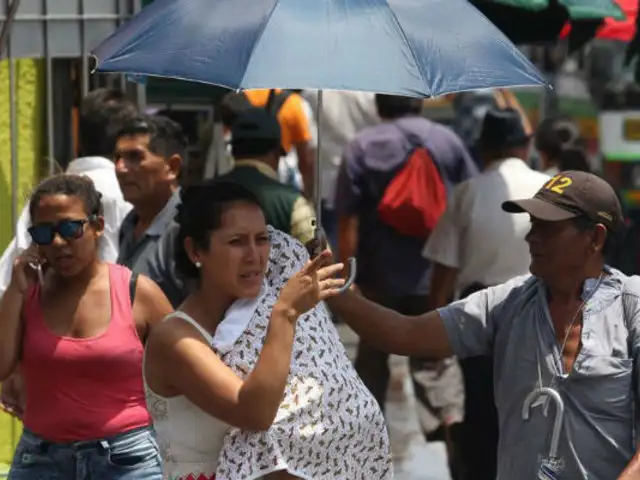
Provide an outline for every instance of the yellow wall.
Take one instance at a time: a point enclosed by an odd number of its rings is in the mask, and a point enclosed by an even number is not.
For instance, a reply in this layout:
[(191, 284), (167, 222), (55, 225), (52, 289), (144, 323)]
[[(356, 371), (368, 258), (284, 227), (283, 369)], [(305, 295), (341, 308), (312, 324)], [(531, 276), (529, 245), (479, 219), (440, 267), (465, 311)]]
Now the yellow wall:
[[(20, 201), (20, 208), (32, 189), (38, 175), (42, 148), (44, 105), (43, 61), (32, 59), (22, 59), (15, 62), (18, 136), (19, 185), (18, 194)], [(0, 61), (0, 252), (2, 252), (12, 237), (11, 204), (11, 161), (8, 60)], [(10, 463), (17, 438), (20, 432), (20, 425), (5, 414), (0, 411), (0, 474), (4, 465)]]
[[(36, 59), (22, 59), (15, 61), (17, 114), (18, 159), (19, 164), (18, 173), (19, 182), (18, 197), (22, 208), (22, 200), (26, 198), (34, 185), (39, 169), (42, 148), (43, 130), (44, 102), (43, 61)], [(0, 251), (4, 250), (12, 237), (11, 206), (11, 155), (8, 60), (0, 61)]]

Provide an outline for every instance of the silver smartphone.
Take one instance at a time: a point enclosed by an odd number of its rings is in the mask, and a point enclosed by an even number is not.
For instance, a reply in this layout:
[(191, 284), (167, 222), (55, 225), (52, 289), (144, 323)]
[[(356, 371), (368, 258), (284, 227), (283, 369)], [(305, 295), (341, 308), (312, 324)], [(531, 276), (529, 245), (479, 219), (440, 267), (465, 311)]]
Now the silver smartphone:
[(44, 283), (44, 276), (42, 267), (40, 263), (29, 262), (29, 266), (37, 272), (39, 282), (42, 287)]

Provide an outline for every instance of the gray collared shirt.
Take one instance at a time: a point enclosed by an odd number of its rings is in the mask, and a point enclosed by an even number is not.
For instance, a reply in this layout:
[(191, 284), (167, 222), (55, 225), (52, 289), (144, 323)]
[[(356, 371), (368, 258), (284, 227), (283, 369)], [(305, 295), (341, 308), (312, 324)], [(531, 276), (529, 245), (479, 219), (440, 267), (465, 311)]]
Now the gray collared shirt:
[(144, 263), (152, 261), (155, 256), (157, 245), (162, 235), (169, 227), (172, 223), (176, 213), (176, 209), (180, 202), (180, 198), (179, 191), (176, 191), (169, 200), (163, 209), (158, 213), (149, 227), (139, 238), (135, 238), (135, 229), (138, 219), (135, 209), (130, 212), (125, 218), (121, 226), (119, 239), (120, 247), (117, 263), (125, 266), (136, 272), (145, 273), (140, 270), (140, 266)]
[(500, 425), (500, 442), (498, 456), (498, 480), (530, 479), (536, 477), (540, 457), (548, 452), (555, 411), (552, 405), (549, 409), (549, 417), (545, 417), (540, 406), (532, 407), (530, 419), (526, 422), (522, 417), (523, 401), (539, 383), (539, 371), (544, 386), (548, 386), (554, 377), (555, 387), (564, 400), (565, 414), (558, 452), (565, 461), (564, 479), (612, 480), (618, 477), (632, 457), (636, 449), (635, 420), (638, 396), (638, 371), (636, 367), (640, 348), (640, 277), (627, 277), (617, 270), (607, 269), (608, 273), (587, 301), (583, 313), (582, 347), (569, 374), (563, 374), (560, 350), (550, 318), (545, 287), (539, 279), (528, 275), (482, 291), (439, 310), (455, 353), (462, 358), (483, 355), (494, 355), (494, 390)]

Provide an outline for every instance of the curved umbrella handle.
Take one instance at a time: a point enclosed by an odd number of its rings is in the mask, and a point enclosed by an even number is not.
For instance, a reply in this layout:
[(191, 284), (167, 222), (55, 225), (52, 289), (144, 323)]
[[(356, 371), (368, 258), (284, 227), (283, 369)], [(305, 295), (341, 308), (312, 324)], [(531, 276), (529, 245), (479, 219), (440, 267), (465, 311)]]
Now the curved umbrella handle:
[(343, 287), (339, 291), (340, 295), (344, 293), (350, 288), (354, 281), (357, 273), (357, 262), (355, 257), (351, 257), (348, 259), (349, 271), (349, 276), (346, 281)]

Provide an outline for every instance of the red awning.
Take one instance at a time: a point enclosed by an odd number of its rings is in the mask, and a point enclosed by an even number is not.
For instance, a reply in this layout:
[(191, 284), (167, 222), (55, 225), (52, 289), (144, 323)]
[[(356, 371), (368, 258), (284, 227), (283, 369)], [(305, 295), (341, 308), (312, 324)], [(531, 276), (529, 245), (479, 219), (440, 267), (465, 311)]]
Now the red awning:
[[(605, 18), (603, 26), (599, 28), (595, 38), (606, 40), (614, 40), (628, 42), (635, 36), (636, 30), (636, 18), (638, 14), (638, 0), (615, 0), (618, 5), (622, 8), (625, 13), (627, 18), (623, 21), (617, 21), (611, 18)], [(565, 38), (571, 32), (571, 24), (567, 23), (561, 32), (560, 37)]]

